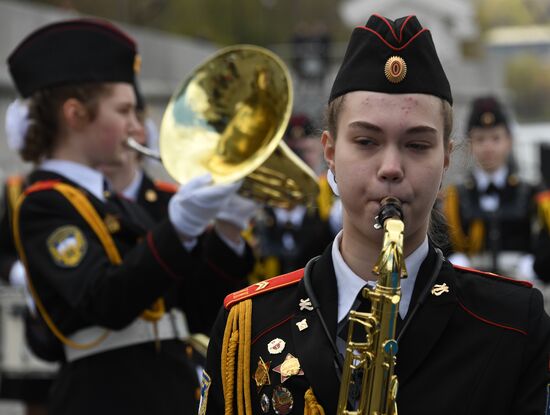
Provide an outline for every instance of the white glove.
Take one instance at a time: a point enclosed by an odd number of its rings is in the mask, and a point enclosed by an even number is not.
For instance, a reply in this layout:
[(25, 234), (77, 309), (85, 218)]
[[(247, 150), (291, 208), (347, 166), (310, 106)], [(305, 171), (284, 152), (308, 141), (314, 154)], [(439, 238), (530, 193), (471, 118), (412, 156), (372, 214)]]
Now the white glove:
[(12, 266), (9, 273), (9, 279), (10, 285), (15, 286), (26, 286), (26, 272), (25, 268), (21, 262), (21, 261), (17, 260)]
[(9, 275), (9, 280), (11, 285), (17, 287), (23, 287), (24, 296), (28, 307), (31, 312), (36, 316), (36, 307), (34, 302), (32, 296), (29, 291), (26, 278), (26, 271), (24, 266), (20, 260), (17, 260), (12, 266)]
[(252, 200), (238, 195), (239, 194), (234, 194), (228, 199), (215, 218), (229, 222), (243, 230), (247, 228), (251, 219), (255, 214), (259, 206), (259, 204)]
[(213, 185), (210, 173), (195, 178), (186, 184), (180, 187), (177, 193), (171, 198), (168, 208), (169, 218), (172, 223), (178, 232), (184, 236), (191, 237), (196, 237), (204, 232), (205, 229), (216, 216), (222, 207), (232, 195), (234, 195), (241, 185), (241, 181), (225, 185)]

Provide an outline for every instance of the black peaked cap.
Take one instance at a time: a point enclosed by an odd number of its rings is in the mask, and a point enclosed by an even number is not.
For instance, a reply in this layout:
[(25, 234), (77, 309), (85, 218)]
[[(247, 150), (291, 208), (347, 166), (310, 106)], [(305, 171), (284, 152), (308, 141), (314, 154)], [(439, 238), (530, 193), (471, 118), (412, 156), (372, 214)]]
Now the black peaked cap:
[(405, 16), (394, 21), (374, 13), (369, 19), (365, 26), (355, 28), (352, 33), (344, 59), (332, 87), (329, 102), (346, 93), (359, 90), (398, 94), (413, 93), (420, 93), (432, 95), (442, 98), (452, 104), (451, 88), (438, 56), (429, 30), (422, 27), (416, 16)]
[(47, 25), (33, 32), (22, 41), (11, 54), (8, 59), (9, 70), (19, 93), (25, 98), (42, 89), (55, 86), (94, 82), (119, 82), (134, 83), (135, 73), (139, 71), (140, 61), (135, 41), (125, 33), (109, 22), (97, 19), (73, 19)]
[(468, 132), (474, 128), (491, 128), (502, 124), (507, 129), (509, 129), (508, 124), (508, 119), (502, 106), (496, 98), (492, 96), (487, 96), (483, 97), (478, 97), (472, 102), (470, 115), (468, 121)]

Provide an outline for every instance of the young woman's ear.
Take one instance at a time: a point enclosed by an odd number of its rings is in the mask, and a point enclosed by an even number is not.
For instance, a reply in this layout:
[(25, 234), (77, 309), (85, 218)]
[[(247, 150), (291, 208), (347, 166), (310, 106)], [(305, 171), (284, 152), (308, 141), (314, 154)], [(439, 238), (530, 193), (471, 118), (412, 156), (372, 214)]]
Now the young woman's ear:
[(65, 125), (69, 128), (75, 130), (79, 130), (85, 126), (89, 121), (87, 111), (83, 104), (78, 100), (74, 98), (70, 98), (63, 103), (61, 110), (61, 114)]
[(335, 151), (335, 141), (329, 132), (325, 130), (322, 134), (321, 141), (323, 146), (323, 150), (324, 158), (330, 170), (335, 174), (335, 165), (334, 161)]

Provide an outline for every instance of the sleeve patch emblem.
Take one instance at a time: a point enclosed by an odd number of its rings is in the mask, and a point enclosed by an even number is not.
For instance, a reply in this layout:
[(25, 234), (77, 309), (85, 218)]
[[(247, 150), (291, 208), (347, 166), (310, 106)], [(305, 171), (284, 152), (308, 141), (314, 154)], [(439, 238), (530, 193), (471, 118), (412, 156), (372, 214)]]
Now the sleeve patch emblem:
[(211, 378), (204, 369), (203, 372), (200, 387), (200, 394), (201, 392), (198, 414), (200, 415), (204, 415), (206, 414), (208, 394), (211, 383)]
[(69, 225), (60, 227), (53, 231), (47, 239), (47, 243), (48, 249), (55, 263), (59, 266), (65, 268), (73, 268), (79, 265), (86, 253), (87, 249), (87, 241), (81, 230), (75, 226)]

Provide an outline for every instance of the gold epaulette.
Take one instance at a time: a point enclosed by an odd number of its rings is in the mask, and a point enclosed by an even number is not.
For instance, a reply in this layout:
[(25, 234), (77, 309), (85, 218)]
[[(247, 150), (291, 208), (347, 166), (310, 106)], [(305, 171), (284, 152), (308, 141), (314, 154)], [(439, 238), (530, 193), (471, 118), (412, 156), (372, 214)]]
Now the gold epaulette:
[(234, 305), (239, 302), (253, 297), (257, 295), (262, 294), (297, 283), (301, 280), (304, 274), (304, 269), (301, 269), (256, 283), (236, 292), (229, 294), (224, 301), (224, 306), (228, 311)]
[(154, 183), (155, 188), (160, 191), (168, 193), (174, 193), (177, 191), (178, 187), (176, 184), (159, 180), (155, 180)]
[(482, 276), (487, 277), (514, 284), (519, 285), (530, 288), (532, 288), (533, 284), (527, 281), (514, 279), (512, 278), (502, 276), (498, 274), (478, 270), (473, 268), (465, 267), (453, 264), (453, 267), (458, 270), (476, 274)]

